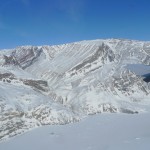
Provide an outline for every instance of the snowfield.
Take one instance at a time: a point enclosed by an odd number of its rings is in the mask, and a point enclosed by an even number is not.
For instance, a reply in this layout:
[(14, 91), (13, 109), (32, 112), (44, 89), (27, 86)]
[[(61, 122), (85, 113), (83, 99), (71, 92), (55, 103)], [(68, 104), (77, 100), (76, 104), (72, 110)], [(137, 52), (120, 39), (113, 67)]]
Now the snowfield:
[[(84, 41), (52, 46), (23, 46), (10, 50), (1, 50), (0, 53), (0, 141), (5, 140), (41, 126), (48, 125), (62, 125), (70, 123), (75, 123), (90, 115), (101, 113), (118, 113), (137, 114), (150, 113), (150, 83), (145, 82), (142, 77), (138, 75), (133, 71), (129, 69), (130, 65), (134, 65), (138, 64), (145, 65), (150, 65), (150, 42), (139, 41), (123, 39), (99, 39), (101, 40)], [(139, 72), (136, 68), (135, 70)]]
[(18, 136), (12, 139), (5, 142), (0, 143), (0, 149), (3, 150), (63, 150), (120, 150), (150, 150), (150, 114), (148, 113), (146, 114), (136, 114), (132, 115), (126, 114), (100, 114), (88, 117), (81, 121), (77, 123), (65, 125), (59, 125), (47, 126), (32, 130), (21, 136)]

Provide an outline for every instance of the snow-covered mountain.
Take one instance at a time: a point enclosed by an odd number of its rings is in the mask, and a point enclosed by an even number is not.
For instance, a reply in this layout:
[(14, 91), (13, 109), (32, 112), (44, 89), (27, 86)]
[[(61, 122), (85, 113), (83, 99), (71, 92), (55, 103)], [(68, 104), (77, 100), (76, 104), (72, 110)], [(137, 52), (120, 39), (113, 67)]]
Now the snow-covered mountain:
[(150, 112), (150, 84), (143, 81), (143, 79), (126, 68), (127, 64), (145, 64), (150, 65), (150, 42), (145, 42), (120, 39), (109, 39), (107, 40), (102, 40), (84, 41), (67, 44), (52, 46), (24, 46), (9, 50), (4, 50), (0, 51), (0, 139), (4, 139), (18, 134), (35, 127), (48, 124), (64, 124), (80, 120), (83, 117), (88, 114), (94, 114), (100, 112), (116, 112), (131, 113)]

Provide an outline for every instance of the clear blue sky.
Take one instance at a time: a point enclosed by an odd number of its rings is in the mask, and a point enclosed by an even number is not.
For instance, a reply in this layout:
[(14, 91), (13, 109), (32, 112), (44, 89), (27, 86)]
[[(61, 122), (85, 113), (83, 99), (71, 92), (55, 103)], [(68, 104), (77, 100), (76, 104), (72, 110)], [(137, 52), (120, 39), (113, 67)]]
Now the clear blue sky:
[(150, 40), (150, 0), (0, 0), (0, 49), (7, 48), (13, 48), (20, 45), (49, 45), (65, 43), (76, 41), (93, 39), (104, 38), (124, 38), (142, 40)]

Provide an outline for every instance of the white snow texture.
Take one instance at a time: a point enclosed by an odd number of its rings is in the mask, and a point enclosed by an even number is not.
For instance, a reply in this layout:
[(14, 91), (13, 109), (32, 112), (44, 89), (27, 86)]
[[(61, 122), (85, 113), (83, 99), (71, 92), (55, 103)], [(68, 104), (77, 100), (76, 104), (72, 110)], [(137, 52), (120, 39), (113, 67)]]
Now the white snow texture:
[(114, 113), (128, 113), (132, 114), (137, 113), (150, 112), (150, 84), (143, 81), (141, 77), (137, 75), (126, 67), (129, 64), (141, 64), (150, 65), (150, 42), (137, 41), (120, 39), (109, 39), (103, 40), (84, 41), (67, 44), (52, 46), (24, 46), (11, 50), (4, 50), (0, 51), (0, 140), (3, 140), (19, 134), (36, 127), (44, 125), (65, 124), (78, 121), (85, 117), (86, 115), (91, 114), (107, 112)]

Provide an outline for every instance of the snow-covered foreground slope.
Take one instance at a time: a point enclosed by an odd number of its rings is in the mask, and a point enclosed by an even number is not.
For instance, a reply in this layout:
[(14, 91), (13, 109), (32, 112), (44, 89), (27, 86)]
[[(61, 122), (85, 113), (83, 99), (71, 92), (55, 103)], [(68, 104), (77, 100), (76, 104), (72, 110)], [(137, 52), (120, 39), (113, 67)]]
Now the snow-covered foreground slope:
[(110, 39), (106, 40), (83, 41), (67, 44), (52, 46), (27, 46), (17, 47), (16, 49), (0, 51), (0, 140), (5, 139), (39, 126), (55, 124), (66, 124), (80, 120), (89, 114), (108, 112), (118, 113), (122, 112), (131, 114), (145, 112), (150, 112), (150, 84), (143, 81), (143, 79), (127, 68), (127, 64), (145, 64), (150, 65), (150, 42), (146, 42), (118, 39)]
[(123, 114), (103, 114), (99, 115), (91, 116), (77, 123), (66, 125), (51, 126), (47, 126), (36, 129), (21, 136), (18, 136), (8, 141), (0, 143), (0, 149), (3, 150), (42, 150), (63, 150), (61, 149), (68, 150), (150, 150), (150, 114), (127, 115)]

